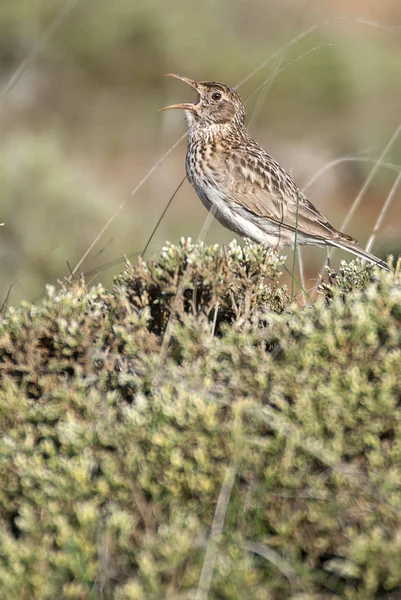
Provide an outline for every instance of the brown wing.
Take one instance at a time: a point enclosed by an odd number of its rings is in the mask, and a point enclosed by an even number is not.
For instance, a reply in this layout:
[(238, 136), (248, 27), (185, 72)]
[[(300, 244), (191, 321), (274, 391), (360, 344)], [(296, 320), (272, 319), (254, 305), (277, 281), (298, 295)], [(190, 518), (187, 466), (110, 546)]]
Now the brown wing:
[(268, 219), (291, 231), (295, 231), (297, 225), (298, 231), (305, 235), (326, 239), (354, 241), (351, 237), (343, 234), (334, 229), (323, 215), (308, 201), (306, 197), (299, 189), (289, 174), (269, 155), (255, 141), (251, 142), (227, 151), (224, 159), (225, 184), (229, 192), (230, 199), (237, 204), (245, 208), (254, 215)]

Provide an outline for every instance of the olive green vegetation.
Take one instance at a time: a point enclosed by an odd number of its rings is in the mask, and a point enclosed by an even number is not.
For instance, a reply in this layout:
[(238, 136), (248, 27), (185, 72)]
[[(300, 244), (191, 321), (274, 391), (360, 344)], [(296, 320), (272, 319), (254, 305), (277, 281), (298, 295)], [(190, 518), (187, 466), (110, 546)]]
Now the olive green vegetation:
[(159, 600), (169, 598), (196, 598), (225, 599), (335, 599), (364, 600), (401, 597), (401, 432), (399, 410), (401, 395), (401, 276), (352, 263), (329, 275), (315, 304), (301, 309), (277, 283), (284, 259), (257, 245), (204, 246), (183, 239), (178, 246), (167, 245), (157, 260), (127, 266), (110, 291), (76, 281), (57, 289), (48, 286), (46, 297), (37, 305), (25, 303), (18, 309), (8, 308), (1, 323), (0, 344), (1, 391), (0, 396), (0, 596), (9, 600), (68, 598), (73, 599)]

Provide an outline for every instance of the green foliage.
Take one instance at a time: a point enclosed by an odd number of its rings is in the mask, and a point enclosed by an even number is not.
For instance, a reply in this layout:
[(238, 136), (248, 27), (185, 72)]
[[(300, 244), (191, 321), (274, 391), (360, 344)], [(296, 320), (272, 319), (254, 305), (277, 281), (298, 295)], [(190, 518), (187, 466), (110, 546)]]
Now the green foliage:
[(319, 290), (326, 298), (329, 302), (336, 291), (340, 291), (346, 294), (353, 291), (364, 290), (372, 283), (377, 281), (376, 270), (374, 266), (370, 263), (364, 264), (360, 261), (352, 261), (350, 264), (345, 261), (341, 261), (339, 269), (337, 272), (330, 268), (327, 268), (328, 281), (320, 281)]
[[(43, 303), (8, 310), (0, 326), (0, 588), (7, 599), (133, 599), (195, 598), (206, 551), (212, 559), (213, 577), (207, 598), (288, 599), (342, 598), (352, 600), (396, 598), (401, 594), (400, 556), (401, 552), (401, 433), (398, 412), (401, 396), (401, 292), (399, 276), (365, 269), (356, 262), (321, 290), (326, 294), (312, 306), (300, 309), (277, 284), (283, 259), (257, 245), (210, 247), (184, 240), (177, 246), (166, 245), (157, 261), (128, 265), (110, 292), (99, 286), (88, 290), (80, 280), (57, 290), (49, 286)], [(234, 475), (233, 487), (226, 483)]]

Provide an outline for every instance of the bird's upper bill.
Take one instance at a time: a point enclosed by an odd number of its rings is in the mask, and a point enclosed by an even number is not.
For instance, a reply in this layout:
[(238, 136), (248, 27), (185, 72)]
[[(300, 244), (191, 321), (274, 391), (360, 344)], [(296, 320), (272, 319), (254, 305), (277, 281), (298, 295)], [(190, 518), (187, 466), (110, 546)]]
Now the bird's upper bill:
[(192, 80), (186, 77), (171, 73), (167, 73), (166, 76), (175, 78), (183, 81), (189, 85), (196, 90), (198, 94), (195, 102), (191, 103), (190, 102), (186, 103), (182, 103), (170, 105), (166, 107), (159, 109), (159, 111), (163, 111), (173, 109), (182, 109), (187, 110), (196, 111), (200, 101), (199, 86), (201, 85), (196, 81)]

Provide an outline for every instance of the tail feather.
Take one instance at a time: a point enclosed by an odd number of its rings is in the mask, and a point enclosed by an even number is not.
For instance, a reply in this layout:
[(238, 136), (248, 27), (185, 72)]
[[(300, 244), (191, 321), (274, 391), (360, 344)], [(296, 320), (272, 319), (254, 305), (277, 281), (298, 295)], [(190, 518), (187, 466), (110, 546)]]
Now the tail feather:
[(353, 241), (343, 240), (344, 241), (331, 240), (328, 242), (330, 245), (349, 252), (362, 259), (370, 262), (374, 264), (387, 271), (390, 270), (387, 264), (372, 254), (362, 249), (356, 244), (352, 238), (350, 239)]

